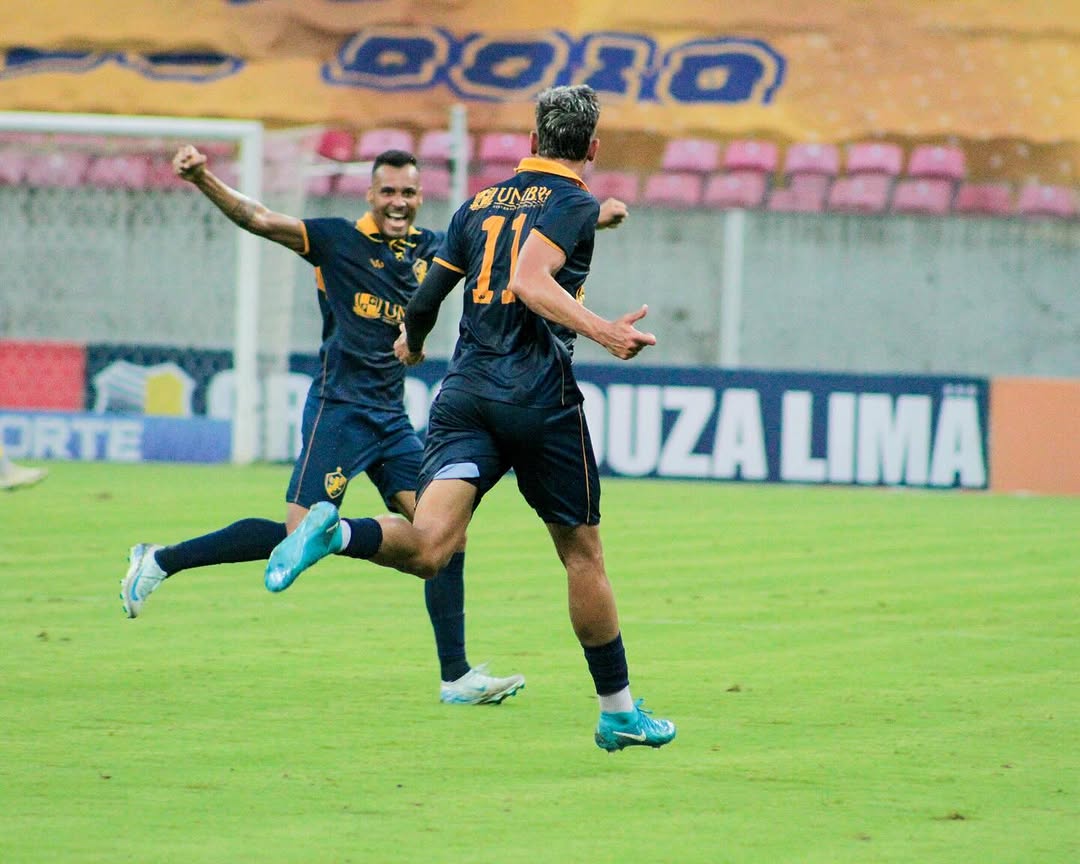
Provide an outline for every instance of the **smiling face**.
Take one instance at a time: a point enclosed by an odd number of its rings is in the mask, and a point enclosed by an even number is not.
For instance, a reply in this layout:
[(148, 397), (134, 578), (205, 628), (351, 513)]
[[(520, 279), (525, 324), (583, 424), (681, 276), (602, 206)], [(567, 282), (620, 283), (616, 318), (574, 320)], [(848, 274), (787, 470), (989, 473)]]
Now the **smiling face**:
[(406, 236), (415, 219), (422, 202), (418, 171), (415, 165), (409, 164), (399, 167), (383, 164), (376, 169), (372, 177), (372, 182), (367, 194), (367, 199), (380, 234), (388, 238), (400, 238)]

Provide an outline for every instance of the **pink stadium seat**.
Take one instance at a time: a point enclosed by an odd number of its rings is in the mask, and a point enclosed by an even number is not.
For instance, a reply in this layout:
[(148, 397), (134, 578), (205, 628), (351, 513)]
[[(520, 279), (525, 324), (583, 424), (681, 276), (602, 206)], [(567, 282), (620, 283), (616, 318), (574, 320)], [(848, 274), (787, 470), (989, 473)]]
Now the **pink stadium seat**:
[(950, 180), (956, 182), (965, 178), (967, 171), (964, 151), (955, 147), (928, 145), (920, 145), (913, 150), (908, 164), (907, 175), (913, 178)]
[(907, 179), (898, 182), (893, 192), (892, 209), (895, 213), (926, 215), (945, 215), (951, 210), (953, 187), (952, 181), (944, 179)]
[[(422, 161), (434, 163), (445, 163), (451, 160), (451, 147), (452, 137), (450, 131), (440, 130), (430, 130), (422, 134), (417, 147), (417, 157)], [(471, 159), (474, 151), (474, 143), (471, 136), (465, 136), (467, 158)]]
[(356, 145), (355, 158), (360, 161), (372, 161), (381, 153), (392, 149), (412, 152), (414, 148), (414, 137), (408, 130), (395, 128), (380, 128), (367, 130), (360, 134)]
[(839, 171), (839, 150), (834, 144), (805, 143), (795, 143), (787, 148), (784, 161), (784, 173), (788, 175), (804, 175), (834, 177)]
[(324, 158), (336, 161), (344, 162), (352, 160), (356, 144), (354, 137), (351, 132), (341, 129), (331, 129), (323, 133), (316, 146), (316, 152)]
[(585, 178), (591, 192), (598, 200), (602, 201), (610, 197), (616, 198), (629, 205), (638, 203), (640, 197), (639, 192), (639, 178), (635, 173), (627, 171), (596, 171)]
[(468, 195), (473, 196), (483, 189), (501, 182), (514, 174), (514, 164), (492, 164), (483, 166), (468, 177), (467, 186)]
[(525, 133), (486, 133), (481, 136), (478, 148), (478, 157), (480, 161), (489, 164), (516, 165), (521, 159), (530, 155), (530, 136)]
[(686, 172), (658, 172), (650, 175), (646, 178), (643, 197), (644, 204), (672, 207), (695, 207), (700, 205), (702, 200), (703, 178), (697, 174)]
[(306, 195), (317, 197), (327, 197), (333, 194), (333, 175), (325, 174), (312, 174), (305, 179), (304, 186)]
[(881, 174), (895, 177), (901, 173), (903, 161), (903, 151), (899, 145), (883, 142), (861, 142), (850, 145), (847, 155), (846, 168), (847, 175), (868, 174)]
[(753, 170), (769, 173), (775, 171), (778, 165), (778, 148), (773, 142), (762, 140), (736, 140), (729, 143), (725, 151), (722, 163), (723, 168), (728, 172), (735, 171)]
[(29, 160), (29, 153), (17, 147), (3, 147), (0, 151), (0, 185), (18, 185), (24, 178)]
[(341, 173), (333, 181), (333, 193), (341, 196), (359, 198), (365, 197), (370, 186), (370, 173)]
[(162, 154), (151, 157), (149, 161), (146, 182), (147, 188), (158, 189), (177, 189), (186, 188), (194, 191), (194, 187), (177, 176), (172, 168), (171, 155)]
[(776, 212), (790, 212), (819, 213), (825, 210), (825, 191), (823, 187), (820, 193), (808, 194), (796, 187), (790, 187), (784, 188), (779, 188), (773, 191), (767, 202), (767, 209)]
[(27, 185), (71, 188), (81, 185), (90, 163), (90, 156), (85, 153), (73, 151), (57, 151), (49, 153), (32, 153), (26, 166), (25, 181)]
[(421, 174), (422, 193), (425, 199), (438, 200), (448, 200), (450, 196), (451, 180), (451, 173), (449, 169), (444, 167), (429, 166), (424, 168)]
[(760, 171), (734, 171), (728, 173), (716, 174), (709, 178), (704, 191), (703, 202), (706, 206), (718, 208), (759, 208), (763, 202), (767, 186), (767, 175)]
[(85, 182), (92, 186), (103, 188), (141, 189), (148, 187), (150, 171), (150, 158), (143, 154), (115, 154), (98, 156), (92, 160), (87, 170)]
[(881, 173), (870, 173), (851, 177), (843, 177), (836, 180), (829, 191), (827, 206), (831, 212), (874, 214), (884, 212), (887, 207), (892, 180), (888, 175)]
[(767, 205), (768, 209), (783, 212), (819, 212), (823, 210), (829, 186), (839, 170), (839, 150), (834, 144), (809, 143), (794, 143), (785, 150), (783, 169), (787, 179), (787, 187), (775, 190), (770, 197)]
[(711, 173), (719, 169), (720, 157), (720, 146), (717, 141), (705, 139), (680, 138), (667, 141), (662, 155), (661, 166), (664, 171), (673, 172), (688, 172)]
[(236, 157), (237, 153), (237, 148), (232, 142), (226, 141), (215, 141), (211, 140), (200, 143), (196, 145), (200, 151), (206, 154), (213, 163), (219, 162), (226, 159), (232, 159)]
[(264, 136), (263, 157), (265, 161), (270, 162), (300, 164), (303, 148), (301, 142), (292, 138), (271, 134)]
[(964, 183), (959, 186), (953, 206), (954, 212), (975, 215), (1008, 216), (1014, 212), (1011, 186), (1006, 183)]
[(1071, 187), (1030, 183), (1021, 188), (1017, 204), (1017, 213), (1029, 217), (1051, 217), (1067, 219), (1075, 218), (1078, 214), (1075, 192)]

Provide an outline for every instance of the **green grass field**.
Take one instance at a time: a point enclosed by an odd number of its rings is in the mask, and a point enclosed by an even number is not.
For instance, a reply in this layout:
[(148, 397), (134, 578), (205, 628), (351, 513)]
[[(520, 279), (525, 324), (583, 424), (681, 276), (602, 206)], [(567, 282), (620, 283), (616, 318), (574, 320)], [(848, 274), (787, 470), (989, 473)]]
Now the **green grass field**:
[[(129, 546), (136, 541), (173, 542), (251, 515), (281, 518), (288, 469), (54, 463), (43, 486), (0, 497), (0, 863), (20, 862), (305, 862), (747, 862), (817, 864), (863, 862), (1060, 864), (1080, 860), (1080, 613), (1080, 500), (980, 494), (626, 481), (606, 482), (603, 531), (609, 570), (617, 591), (635, 695), (680, 726), (672, 746), (606, 755), (592, 744), (596, 697), (566, 614), (565, 579), (545, 532), (508, 479), (484, 501), (471, 532), (466, 575), (470, 660), (528, 676), (528, 689), (499, 707), (448, 707), (437, 702), (437, 668), (419, 580), (361, 562), (329, 559), (277, 597), (264, 590), (260, 562), (180, 573), (151, 598), (138, 621), (123, 619), (117, 594)], [(345, 506), (350, 516), (381, 509), (368, 484), (358, 481)]]

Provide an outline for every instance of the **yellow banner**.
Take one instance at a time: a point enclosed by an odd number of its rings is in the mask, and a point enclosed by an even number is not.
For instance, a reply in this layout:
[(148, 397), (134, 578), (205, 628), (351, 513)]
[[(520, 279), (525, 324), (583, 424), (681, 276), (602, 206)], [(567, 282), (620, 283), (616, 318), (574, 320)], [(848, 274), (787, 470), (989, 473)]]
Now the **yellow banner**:
[(1080, 143), (1080, 1), (1072, 0), (775, 0), (771, 3), (614, 0), (562, 0), (554, 27), (551, 6), (530, 0), (427, 0), (188, 0), (184, 4), (123, 0), (76, 4), (66, 0), (37, 0), (8, 11), (0, 38), (0, 110), (69, 111), (262, 119), (271, 125), (323, 124), (445, 127), (449, 104), (465, 102), (473, 129), (529, 128), (532, 96), (549, 84), (587, 82), (600, 91), (604, 104), (604, 132), (733, 136), (763, 134), (783, 140), (852, 141), (866, 138), (1012, 140), (1047, 146)]

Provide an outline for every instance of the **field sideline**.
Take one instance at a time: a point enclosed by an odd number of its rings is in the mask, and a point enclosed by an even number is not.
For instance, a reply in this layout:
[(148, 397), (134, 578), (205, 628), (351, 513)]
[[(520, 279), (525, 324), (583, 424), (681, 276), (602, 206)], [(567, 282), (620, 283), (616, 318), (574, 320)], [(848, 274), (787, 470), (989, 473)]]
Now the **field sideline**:
[[(180, 862), (381, 862), (654, 862), (726, 864), (1056, 863), (1080, 860), (1080, 498), (1014, 497), (966, 493), (607, 480), (602, 504), (609, 573), (616, 587), (635, 695), (680, 727), (672, 746), (607, 755), (592, 744), (596, 698), (566, 613), (565, 579), (545, 531), (507, 479), (483, 502), (471, 533), (466, 575), (470, 660), (527, 675), (527, 689), (500, 707), (448, 707), (437, 702), (437, 666), (419, 580), (363, 563), (334, 557), (276, 597), (262, 587), (260, 562), (189, 571), (164, 584), (135, 622), (123, 618), (117, 591), (131, 543), (177, 541), (250, 515), (281, 519), (288, 468), (55, 463), (42, 486), (0, 497), (0, 863)], [(350, 492), (344, 513), (360, 516), (382, 508), (363, 479)]]

